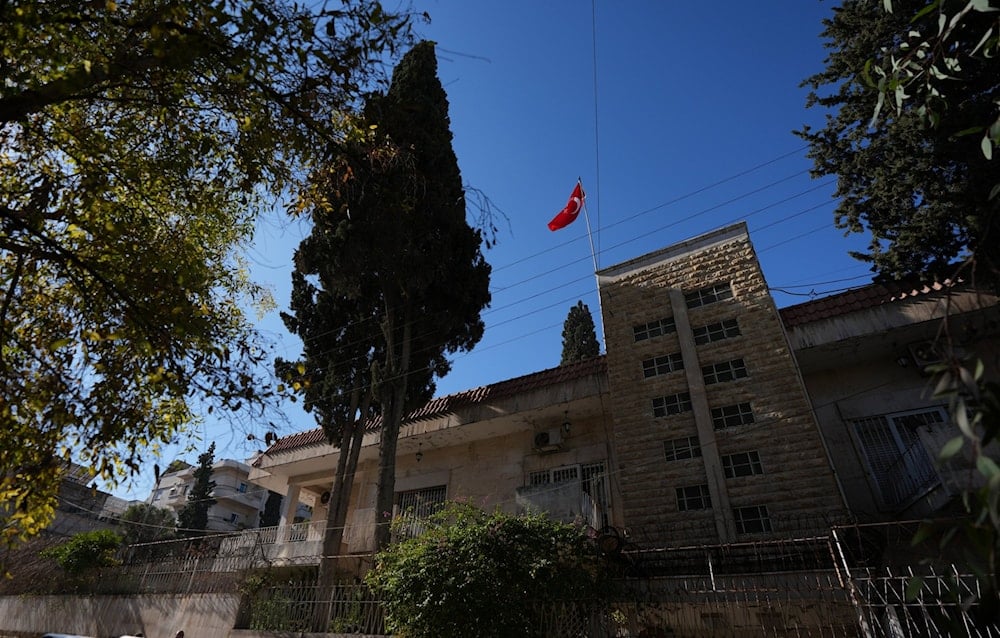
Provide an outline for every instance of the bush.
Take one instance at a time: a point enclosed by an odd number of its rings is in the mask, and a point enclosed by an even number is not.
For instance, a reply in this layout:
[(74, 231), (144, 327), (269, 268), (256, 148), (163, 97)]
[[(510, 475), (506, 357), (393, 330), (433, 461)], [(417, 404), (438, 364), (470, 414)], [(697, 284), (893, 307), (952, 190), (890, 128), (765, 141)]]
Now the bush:
[(122, 539), (119, 535), (110, 530), (94, 530), (76, 534), (68, 542), (43, 550), (39, 555), (54, 559), (67, 574), (75, 576), (80, 575), (92, 569), (118, 564), (114, 555), (121, 545)]
[[(536, 605), (544, 601), (592, 599), (606, 592), (605, 569), (594, 545), (580, 528), (548, 519), (542, 515), (511, 516), (495, 510), (492, 515), (463, 504), (451, 504), (428, 519), (426, 530), (417, 537), (394, 544), (376, 556), (376, 566), (365, 579), (385, 604), (387, 630), (409, 638), (430, 637), (480, 637), (533, 636), (540, 625)], [(399, 518), (393, 524), (398, 528), (405, 522)]]

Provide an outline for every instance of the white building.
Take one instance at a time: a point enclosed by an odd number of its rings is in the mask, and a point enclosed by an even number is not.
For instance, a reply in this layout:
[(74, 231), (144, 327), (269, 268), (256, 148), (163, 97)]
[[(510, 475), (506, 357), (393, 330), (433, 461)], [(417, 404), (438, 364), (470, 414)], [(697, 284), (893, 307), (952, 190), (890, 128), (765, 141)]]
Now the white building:
[[(212, 496), (216, 501), (210, 508), (208, 514), (208, 529), (218, 531), (233, 531), (241, 529), (259, 527), (260, 515), (268, 498), (268, 490), (247, 480), (251, 466), (237, 460), (223, 459), (214, 463), (211, 480), (216, 484)], [(188, 503), (188, 495), (195, 483), (194, 472), (197, 466), (188, 466), (181, 469), (161, 475), (148, 501), (152, 505), (173, 510), (177, 514)]]

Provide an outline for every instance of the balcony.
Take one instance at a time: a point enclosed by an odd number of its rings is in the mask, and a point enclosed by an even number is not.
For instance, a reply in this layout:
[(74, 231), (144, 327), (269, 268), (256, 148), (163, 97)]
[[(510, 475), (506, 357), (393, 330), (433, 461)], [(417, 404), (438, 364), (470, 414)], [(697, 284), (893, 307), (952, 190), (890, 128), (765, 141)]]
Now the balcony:
[(234, 555), (259, 547), (267, 561), (271, 563), (286, 563), (305, 564), (317, 562), (322, 554), (322, 547), (326, 521), (309, 521), (290, 525), (248, 529), (227, 537), (223, 542), (219, 553), (230, 555)]

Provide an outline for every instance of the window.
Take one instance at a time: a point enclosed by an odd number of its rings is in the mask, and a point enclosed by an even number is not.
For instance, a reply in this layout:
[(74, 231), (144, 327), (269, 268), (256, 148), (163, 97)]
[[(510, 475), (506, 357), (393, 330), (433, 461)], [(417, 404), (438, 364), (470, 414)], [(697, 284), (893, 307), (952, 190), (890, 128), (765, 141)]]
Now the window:
[(163, 491), (165, 490), (162, 489), (156, 489), (154, 493), (153, 499), (154, 501), (159, 500), (161, 499)]
[(707, 366), (702, 368), (705, 384), (709, 385), (717, 383), (726, 382), (741, 378), (747, 377), (748, 373), (743, 358)]
[(642, 364), (645, 378), (666, 374), (675, 371), (683, 369), (683, 362), (681, 353), (673, 353), (650, 359), (644, 360)]
[(688, 308), (694, 308), (713, 303), (733, 297), (732, 286), (728, 283), (721, 283), (684, 294)]
[(726, 478), (733, 478), (763, 474), (763, 470), (757, 450), (748, 452), (721, 456), (724, 473)]
[(685, 392), (656, 398), (652, 399), (653, 417), (663, 417), (689, 411), (692, 409), (690, 394)]
[(637, 342), (670, 333), (675, 332), (676, 326), (673, 317), (667, 317), (649, 323), (633, 326), (634, 341)]
[(580, 465), (570, 465), (533, 472), (529, 474), (528, 485), (540, 485), (560, 483), (561, 482), (580, 479)]
[(677, 488), (676, 491), (678, 507), (678, 511), (686, 511), (707, 509), (711, 509), (711, 501), (707, 484), (701, 485)]
[(750, 403), (740, 403), (733, 405), (725, 406), (717, 408), (712, 408), (711, 413), (713, 421), (714, 427), (717, 430), (751, 424), (755, 422)]
[(239, 521), (239, 515), (235, 513), (231, 513), (228, 520), (231, 524), (237, 524)]
[(238, 488), (238, 492), (241, 493), (247, 493), (248, 489), (248, 487), (246, 483), (240, 482)]
[(693, 458), (702, 456), (699, 443), (698, 438), (695, 436), (671, 440), (664, 442), (664, 448), (667, 461), (673, 461)]
[(589, 523), (595, 527), (602, 527), (610, 523), (610, 500), (605, 463), (601, 461), (596, 463), (562, 466), (550, 469), (533, 472), (528, 475), (528, 485), (532, 486), (562, 483), (572, 481), (579, 481), (583, 492), (590, 496), (597, 508), (598, 519)]
[(737, 534), (751, 534), (756, 533), (771, 532), (772, 528), (767, 509), (765, 506), (752, 506), (748, 507), (736, 508), (733, 510)]
[(731, 319), (693, 329), (694, 338), (697, 345), (701, 345), (733, 337), (740, 336), (741, 333), (736, 319)]
[(945, 412), (938, 407), (924, 410), (893, 413), (854, 420), (852, 424), (861, 446), (864, 458), (869, 470), (875, 481), (879, 497), (883, 505), (890, 507), (904, 505), (909, 500), (937, 484), (939, 479), (932, 462), (918, 436), (917, 427), (945, 422)]
[(441, 485), (427, 488), (401, 492), (397, 495), (400, 517), (408, 520), (406, 524), (400, 525), (401, 534), (406, 538), (411, 538), (418, 535), (425, 530), (422, 520), (434, 513), (442, 506), (446, 499), (446, 485)]

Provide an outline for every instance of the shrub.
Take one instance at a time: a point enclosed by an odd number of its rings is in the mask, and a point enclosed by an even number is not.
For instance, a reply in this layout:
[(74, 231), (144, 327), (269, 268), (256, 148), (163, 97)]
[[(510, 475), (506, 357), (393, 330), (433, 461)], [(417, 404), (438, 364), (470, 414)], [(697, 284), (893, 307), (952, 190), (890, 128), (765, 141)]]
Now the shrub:
[[(545, 601), (591, 599), (603, 593), (606, 584), (604, 567), (593, 544), (579, 527), (554, 521), (537, 514), (514, 516), (497, 511), (490, 514), (467, 505), (451, 504), (426, 520), (426, 530), (417, 537), (394, 544), (376, 556), (376, 565), (366, 579), (385, 605), (387, 630), (410, 638), (429, 637), (497, 637), (534, 635), (540, 625), (537, 613), (537, 604)], [(404, 519), (397, 519), (394, 524), (398, 531)]]
[(43, 550), (39, 555), (54, 559), (65, 572), (70, 575), (80, 575), (92, 569), (108, 566), (116, 565), (115, 553), (121, 545), (122, 539), (119, 535), (110, 530), (95, 530), (76, 534), (68, 542)]

